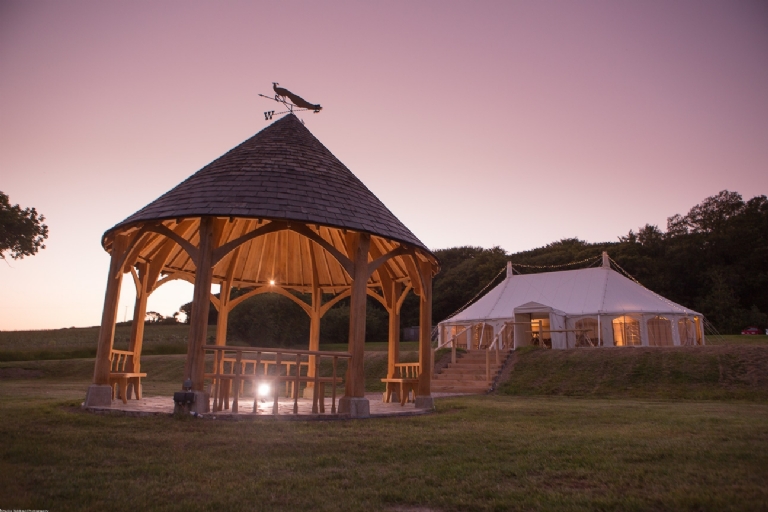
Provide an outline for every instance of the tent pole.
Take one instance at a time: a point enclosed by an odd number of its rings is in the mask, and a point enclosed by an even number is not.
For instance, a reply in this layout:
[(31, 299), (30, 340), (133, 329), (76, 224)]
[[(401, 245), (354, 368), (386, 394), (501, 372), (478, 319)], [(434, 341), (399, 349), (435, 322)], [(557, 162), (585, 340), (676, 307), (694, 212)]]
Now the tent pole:
[(604, 346), (602, 344), (601, 319), (601, 317), (599, 313), (598, 312), (597, 318), (598, 322), (598, 338), (597, 343), (598, 341), (598, 347)]

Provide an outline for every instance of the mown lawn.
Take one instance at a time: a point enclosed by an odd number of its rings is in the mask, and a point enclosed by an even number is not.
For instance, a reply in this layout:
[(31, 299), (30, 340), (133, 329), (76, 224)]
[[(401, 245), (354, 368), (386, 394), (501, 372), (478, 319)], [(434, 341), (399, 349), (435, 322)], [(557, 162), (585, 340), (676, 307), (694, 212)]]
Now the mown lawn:
[[(515, 395), (473, 396), (436, 399), (436, 413), (420, 417), (341, 421), (228, 421), (189, 418), (104, 416), (83, 412), (79, 407), (93, 371), (93, 358), (48, 361), (0, 362), (0, 509), (97, 510), (365, 510), (378, 511), (551, 510), (768, 510), (768, 401), (763, 398), (766, 375), (759, 346), (717, 346), (706, 352), (625, 350), (609, 357), (610, 351), (520, 351), (509, 381)], [(144, 357), (145, 395), (168, 394), (177, 389), (183, 374), (184, 355), (153, 355)], [(371, 351), (366, 358), (367, 389), (376, 390), (378, 376), (386, 367), (386, 351)], [(596, 394), (583, 365), (591, 368), (610, 392)], [(711, 391), (732, 386), (738, 394)], [(521, 388), (526, 378), (534, 382)]]
[(644, 510), (758, 510), (768, 505), (768, 405), (747, 403), (487, 397), (437, 399), (437, 412), (429, 416), (395, 419), (311, 422), (180, 420), (169, 417), (135, 418), (87, 414), (76, 407), (81, 397), (71, 385), (50, 383), (25, 392), (21, 386), (0, 387), (0, 436), (0, 506), (4, 509), (96, 510)]

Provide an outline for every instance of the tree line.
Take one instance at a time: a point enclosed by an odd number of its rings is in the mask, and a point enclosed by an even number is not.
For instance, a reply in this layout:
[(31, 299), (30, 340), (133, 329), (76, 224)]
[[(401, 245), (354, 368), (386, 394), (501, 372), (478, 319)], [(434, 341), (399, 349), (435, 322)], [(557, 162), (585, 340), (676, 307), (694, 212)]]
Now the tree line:
[[(433, 251), (441, 263), (441, 271), (433, 281), (433, 319), (435, 324), (449, 317), (486, 287), (490, 288), (502, 280), (507, 260), (523, 273), (562, 270), (558, 268), (532, 270), (525, 266), (553, 267), (583, 260), (597, 260), (604, 250), (625, 270), (645, 286), (673, 301), (702, 313), (722, 333), (736, 333), (746, 326), (768, 327), (768, 200), (764, 194), (745, 201), (740, 194), (726, 190), (707, 198), (684, 215), (677, 214), (669, 217), (665, 231), (654, 225), (649, 224), (618, 237), (616, 242), (590, 243), (574, 238), (560, 240), (539, 248), (510, 254), (499, 247), (487, 248), (464, 246)], [(309, 332), (309, 319), (301, 308), (285, 297), (275, 294), (263, 294), (248, 299), (229, 314), (229, 335), (255, 345), (288, 345), (307, 342)], [(346, 342), (348, 337), (349, 303), (346, 299), (330, 310), (321, 322), (321, 342)], [(387, 339), (388, 320), (386, 312), (374, 299), (368, 298), (366, 341), (383, 341)], [(401, 326), (418, 326), (419, 299), (410, 293), (401, 310)], [(211, 306), (210, 323), (216, 324), (217, 311)], [(192, 304), (185, 304), (181, 309), (190, 316)], [(233, 290), (235, 296), (247, 290)]]

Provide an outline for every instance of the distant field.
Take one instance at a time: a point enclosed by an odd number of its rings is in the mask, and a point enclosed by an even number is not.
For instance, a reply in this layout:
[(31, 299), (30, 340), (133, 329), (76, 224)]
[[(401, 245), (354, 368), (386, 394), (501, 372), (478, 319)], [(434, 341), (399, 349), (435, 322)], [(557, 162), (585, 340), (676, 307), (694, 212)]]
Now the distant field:
[(721, 335), (719, 336), (713, 336), (706, 339), (707, 345), (768, 345), (768, 336), (764, 335)]
[[(48, 330), (16, 331), (0, 331), (0, 361), (15, 361), (95, 357), (99, 327), (71, 328)], [(143, 353), (147, 355), (160, 354), (186, 354), (189, 329), (189, 325), (145, 325)], [(131, 326), (116, 326), (115, 348), (127, 350), (131, 331)], [(347, 343), (336, 343), (332, 344), (321, 344), (320, 350), (346, 351), (348, 347)], [(370, 342), (366, 344), (366, 351), (387, 351), (387, 342)], [(417, 350), (417, 342), (403, 342), (400, 347), (402, 351)], [(208, 340), (212, 342), (215, 338), (215, 326), (208, 326)], [(242, 341), (228, 340), (229, 344), (244, 345)]]
[[(0, 361), (95, 357), (99, 327), (89, 327), (48, 330), (22, 331), (0, 331)], [(162, 354), (185, 353), (186, 349), (189, 329), (189, 325), (146, 325), (145, 330), (143, 348), (144, 354)], [(115, 336), (115, 348), (127, 349), (130, 338), (131, 326), (117, 326)], [(215, 336), (215, 327), (209, 327), (208, 334), (210, 340)]]

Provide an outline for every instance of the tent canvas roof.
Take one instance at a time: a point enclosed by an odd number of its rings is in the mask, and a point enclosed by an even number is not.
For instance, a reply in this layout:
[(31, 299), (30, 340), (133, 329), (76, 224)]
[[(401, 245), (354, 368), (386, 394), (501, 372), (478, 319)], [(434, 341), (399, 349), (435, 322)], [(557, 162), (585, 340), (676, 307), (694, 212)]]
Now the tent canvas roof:
[(515, 308), (533, 302), (559, 310), (570, 316), (602, 314), (645, 313), (664, 314), (700, 314), (668, 300), (608, 268), (600, 267), (583, 269), (534, 274), (509, 276), (470, 307), (445, 321), (452, 322), (513, 318)]

